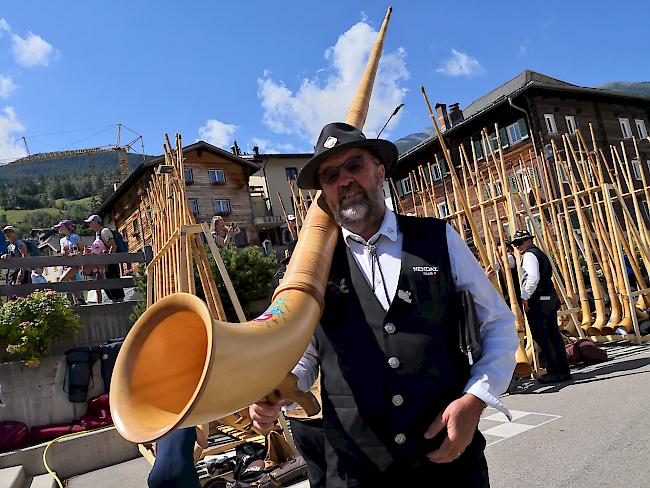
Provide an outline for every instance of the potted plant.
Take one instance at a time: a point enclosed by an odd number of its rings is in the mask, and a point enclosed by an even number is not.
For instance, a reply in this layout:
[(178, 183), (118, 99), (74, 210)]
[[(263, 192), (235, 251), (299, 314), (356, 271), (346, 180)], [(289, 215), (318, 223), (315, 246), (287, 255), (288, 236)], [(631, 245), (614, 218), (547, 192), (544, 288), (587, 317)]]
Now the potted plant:
[(46, 354), (52, 340), (56, 337), (78, 333), (82, 327), (78, 317), (74, 313), (70, 303), (66, 296), (49, 289), (35, 291), (27, 297), (20, 297), (14, 300), (6, 302), (0, 309), (0, 338), (4, 338), (8, 344), (6, 349), (9, 354), (18, 354), (29, 367), (38, 367), (42, 356)]

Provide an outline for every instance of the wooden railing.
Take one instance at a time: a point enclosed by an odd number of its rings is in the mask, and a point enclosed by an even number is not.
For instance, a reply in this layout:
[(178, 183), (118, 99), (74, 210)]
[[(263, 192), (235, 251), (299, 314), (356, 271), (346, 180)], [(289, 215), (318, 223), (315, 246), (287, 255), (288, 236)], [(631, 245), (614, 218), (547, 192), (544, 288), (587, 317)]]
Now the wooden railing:
[[(8, 259), (6, 260), (0, 259), (0, 269), (30, 269), (62, 266), (71, 267), (78, 267), (90, 265), (95, 265), (146, 263), (151, 259), (150, 250), (146, 248), (145, 252), (105, 254), (90, 254), (71, 256), (34, 256)], [(91, 280), (38, 283), (19, 285), (0, 285), (0, 295), (12, 295), (23, 296), (40, 289), (50, 289), (60, 292), (72, 292), (102, 289), (130, 288), (134, 286), (134, 281), (132, 277), (122, 277), (118, 278)]]

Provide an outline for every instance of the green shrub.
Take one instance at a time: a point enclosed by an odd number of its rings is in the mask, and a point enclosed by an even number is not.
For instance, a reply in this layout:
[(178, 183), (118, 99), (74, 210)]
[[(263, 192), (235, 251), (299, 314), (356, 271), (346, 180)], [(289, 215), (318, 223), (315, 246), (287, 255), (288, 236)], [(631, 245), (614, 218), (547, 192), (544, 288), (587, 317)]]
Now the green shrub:
[(7, 352), (11, 354), (19, 354), (30, 368), (40, 366), (40, 357), (46, 354), (52, 340), (56, 337), (78, 333), (82, 328), (79, 318), (75, 315), (67, 298), (63, 295), (47, 289), (35, 291), (28, 296), (4, 303), (0, 309), (0, 337), (8, 340)]

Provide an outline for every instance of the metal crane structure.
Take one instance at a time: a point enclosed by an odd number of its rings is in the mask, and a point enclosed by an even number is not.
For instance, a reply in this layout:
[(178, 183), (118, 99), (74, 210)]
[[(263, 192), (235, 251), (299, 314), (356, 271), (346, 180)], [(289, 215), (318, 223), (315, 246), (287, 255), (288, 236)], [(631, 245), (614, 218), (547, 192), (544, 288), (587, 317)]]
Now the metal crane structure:
[[(128, 163), (128, 152), (132, 150), (139, 141), (143, 157), (145, 157), (144, 149), (143, 136), (120, 123), (117, 123), (117, 136), (116, 143), (111, 145), (100, 146), (68, 150), (30, 154), (29, 148), (25, 137), (21, 137), (27, 153), (27, 156), (17, 161), (21, 163), (53, 158), (69, 156), (84, 155), (107, 151), (116, 151), (118, 155), (118, 162), (120, 173), (120, 182), (125, 181), (129, 174)], [(125, 129), (136, 136), (133, 140), (123, 145), (121, 143), (122, 129)], [(93, 162), (88, 166), (94, 167)]]

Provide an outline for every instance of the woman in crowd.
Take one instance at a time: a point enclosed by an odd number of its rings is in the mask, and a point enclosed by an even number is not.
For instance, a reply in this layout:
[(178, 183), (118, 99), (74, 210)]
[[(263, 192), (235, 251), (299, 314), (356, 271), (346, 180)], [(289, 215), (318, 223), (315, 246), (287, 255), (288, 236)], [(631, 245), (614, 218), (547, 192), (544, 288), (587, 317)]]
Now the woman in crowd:
[[(79, 235), (75, 233), (76, 225), (70, 220), (64, 219), (52, 227), (58, 230), (61, 236), (60, 241), (60, 253), (64, 256), (73, 256), (79, 254)], [(59, 281), (76, 281), (78, 272), (80, 271), (80, 267), (64, 267)], [(83, 305), (86, 303), (81, 292), (72, 292), (73, 302), (74, 305)]]

